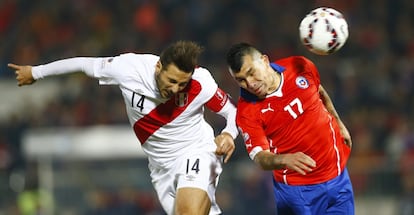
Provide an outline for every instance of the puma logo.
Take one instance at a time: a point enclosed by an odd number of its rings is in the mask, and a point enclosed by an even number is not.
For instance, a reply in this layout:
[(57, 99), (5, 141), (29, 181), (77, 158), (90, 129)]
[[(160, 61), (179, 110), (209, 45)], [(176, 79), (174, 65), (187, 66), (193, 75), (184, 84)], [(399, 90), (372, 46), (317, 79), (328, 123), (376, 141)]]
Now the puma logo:
[(264, 109), (261, 110), (262, 113), (264, 113), (268, 111), (270, 111), (274, 112), (274, 109), (271, 108), (270, 103), (268, 103), (268, 107)]

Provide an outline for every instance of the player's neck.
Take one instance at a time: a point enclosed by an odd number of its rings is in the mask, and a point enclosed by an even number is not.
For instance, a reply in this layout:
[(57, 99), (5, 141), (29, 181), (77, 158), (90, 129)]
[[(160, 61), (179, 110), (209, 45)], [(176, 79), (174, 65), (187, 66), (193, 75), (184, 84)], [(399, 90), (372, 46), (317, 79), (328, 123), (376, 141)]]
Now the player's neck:
[(281, 84), (281, 79), (282, 81), (280, 73), (272, 71), (270, 79), (271, 83), (269, 86), (270, 86), (267, 94), (270, 94), (278, 90)]

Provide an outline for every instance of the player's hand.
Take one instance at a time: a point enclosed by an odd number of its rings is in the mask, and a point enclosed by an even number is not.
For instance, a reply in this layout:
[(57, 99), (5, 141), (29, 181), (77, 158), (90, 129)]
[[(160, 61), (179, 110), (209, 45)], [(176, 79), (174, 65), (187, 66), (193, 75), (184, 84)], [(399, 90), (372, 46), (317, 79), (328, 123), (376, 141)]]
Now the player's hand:
[(215, 137), (215, 142), (217, 146), (216, 152), (214, 152), (218, 155), (226, 155), (224, 161), (224, 163), (227, 163), (234, 151), (235, 150), (235, 146), (233, 138), (231, 135), (225, 132), (224, 132)]
[(341, 129), (341, 133), (344, 139), (345, 144), (349, 146), (351, 149), (352, 147), (352, 141), (351, 136), (348, 130), (345, 127)]
[(18, 86), (29, 85), (33, 84), (35, 81), (32, 75), (32, 66), (23, 66), (12, 64), (8, 64), (8, 68), (9, 67), (15, 70), (16, 79), (18, 83)]
[(285, 166), (287, 168), (291, 170), (293, 170), (305, 176), (307, 172), (311, 172), (316, 166), (316, 162), (309, 156), (305, 154), (302, 152), (297, 152), (295, 153), (291, 153), (278, 155), (275, 157), (279, 157), (281, 160), (281, 164)]

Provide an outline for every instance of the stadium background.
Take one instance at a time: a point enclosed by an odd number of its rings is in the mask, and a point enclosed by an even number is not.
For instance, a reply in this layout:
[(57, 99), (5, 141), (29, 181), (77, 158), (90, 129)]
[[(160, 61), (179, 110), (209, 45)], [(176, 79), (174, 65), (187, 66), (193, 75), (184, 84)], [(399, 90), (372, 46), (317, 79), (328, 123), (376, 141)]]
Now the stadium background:
[[(44, 80), (34, 86), (18, 88), (11, 70), (6, 65), (11, 62), (19, 64), (37, 64), (74, 56), (109, 56), (131, 51), (159, 54), (160, 50), (173, 41), (183, 39), (195, 40), (206, 48), (200, 63), (209, 68), (221, 87), (237, 99), (238, 90), (228, 73), (225, 64), (225, 53), (231, 44), (242, 41), (253, 43), (273, 59), (290, 55), (306, 55), (319, 67), (322, 81), (330, 94), (340, 115), (353, 135), (354, 147), (348, 166), (354, 186), (358, 214), (414, 214), (414, 2), (407, 0), (296, 1), (278, 0), (251, 1), (247, 0), (125, 0), (121, 1), (101, 0), (39, 0), (35, 1), (15, 0), (0, 0), (0, 214), (30, 214), (37, 209), (49, 214), (162, 214), (150, 183), (145, 159), (139, 155), (139, 146), (136, 146), (137, 156), (129, 154), (118, 158), (103, 150), (97, 153), (101, 141), (119, 144), (116, 133), (127, 132), (128, 123), (119, 89), (109, 86), (99, 87), (96, 81), (77, 74)], [(236, 153), (224, 168), (217, 195), (225, 214), (274, 214), (269, 173), (259, 170), (248, 158), (239, 138)], [(330, 56), (316, 56), (305, 50), (298, 38), (298, 23), (307, 12), (319, 6), (330, 6), (343, 12), (349, 23), (350, 37), (342, 50)], [(64, 153), (68, 143), (74, 140), (72, 130), (87, 131), (99, 131), (86, 138), (95, 147), (82, 149), (79, 156)], [(57, 142), (63, 144), (61, 154), (47, 155), (47, 151)], [(224, 125), (221, 119), (207, 113), (208, 118), (218, 130)], [(39, 154), (26, 150), (31, 138), (44, 137), (31, 148)], [(94, 154), (109, 155), (92, 158)], [(38, 200), (41, 206), (33, 205)]]

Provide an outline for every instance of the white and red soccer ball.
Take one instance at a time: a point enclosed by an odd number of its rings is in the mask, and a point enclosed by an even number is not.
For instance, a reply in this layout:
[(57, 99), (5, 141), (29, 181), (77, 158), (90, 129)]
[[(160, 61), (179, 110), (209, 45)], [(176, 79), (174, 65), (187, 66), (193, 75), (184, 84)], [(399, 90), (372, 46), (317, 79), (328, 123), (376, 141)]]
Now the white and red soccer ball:
[(336, 10), (332, 8), (325, 7), (321, 7), (313, 10), (303, 18), (301, 22), (299, 27), (300, 39), (303, 45), (310, 51), (316, 54), (321, 55), (327, 55), (333, 53), (337, 51), (344, 45), (347, 40), (349, 35), (347, 22), (341, 13)]

